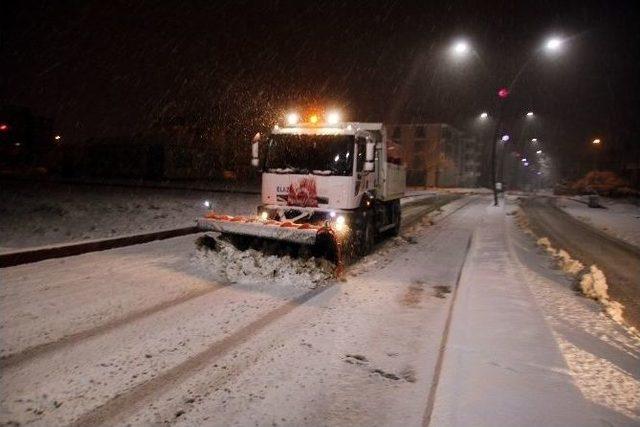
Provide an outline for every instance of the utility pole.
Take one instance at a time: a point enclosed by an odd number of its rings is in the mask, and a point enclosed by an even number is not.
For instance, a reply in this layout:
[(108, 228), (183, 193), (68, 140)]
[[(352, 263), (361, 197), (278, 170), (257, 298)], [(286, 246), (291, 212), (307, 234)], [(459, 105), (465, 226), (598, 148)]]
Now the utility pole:
[(502, 124), (502, 117), (505, 103), (509, 93), (508, 89), (503, 88), (498, 91), (499, 103), (495, 129), (492, 144), (491, 167), (492, 183), (494, 198), (494, 206), (498, 206), (498, 190), (496, 184), (497, 177), (496, 168), (496, 157), (497, 145)]

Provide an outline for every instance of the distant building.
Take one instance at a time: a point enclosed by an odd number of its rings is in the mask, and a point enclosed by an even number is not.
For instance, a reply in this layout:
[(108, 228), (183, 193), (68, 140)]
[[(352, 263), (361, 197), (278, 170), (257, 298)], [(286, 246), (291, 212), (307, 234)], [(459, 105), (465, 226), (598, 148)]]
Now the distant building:
[(450, 125), (439, 123), (423, 123), (421, 124), (394, 124), (388, 125), (390, 138), (401, 145), (404, 153), (404, 160), (407, 167), (407, 186), (458, 187), (477, 187), (481, 171), (481, 162), (482, 150), (476, 139), (468, 136)]

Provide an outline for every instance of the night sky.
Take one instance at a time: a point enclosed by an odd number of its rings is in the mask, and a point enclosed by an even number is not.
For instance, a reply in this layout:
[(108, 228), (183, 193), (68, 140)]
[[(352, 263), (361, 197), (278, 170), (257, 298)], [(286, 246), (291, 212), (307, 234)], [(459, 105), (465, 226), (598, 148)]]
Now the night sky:
[[(471, 128), (473, 118), (484, 110), (495, 111), (496, 90), (510, 81), (520, 67), (551, 33), (569, 38), (562, 54), (555, 57), (540, 55), (529, 64), (513, 92), (508, 108), (509, 126), (515, 129), (522, 113), (534, 109), (543, 126), (540, 131), (564, 158), (598, 135), (615, 151), (636, 149), (638, 126), (639, 26), (630, 2), (440, 2), (316, 1), (294, 2), (265, 0), (254, 2), (162, 2), (126, 1), (52, 2), (22, 1), (2, 6), (2, 103), (27, 106), (40, 115), (51, 117), (67, 140), (78, 141), (94, 136), (126, 135), (147, 130), (157, 122), (180, 116), (199, 123), (233, 127), (270, 123), (287, 107), (305, 104), (334, 105), (346, 112), (349, 119), (362, 121), (447, 122), (462, 128)], [(478, 57), (455, 64), (446, 50), (458, 36), (463, 36), (478, 50)]]

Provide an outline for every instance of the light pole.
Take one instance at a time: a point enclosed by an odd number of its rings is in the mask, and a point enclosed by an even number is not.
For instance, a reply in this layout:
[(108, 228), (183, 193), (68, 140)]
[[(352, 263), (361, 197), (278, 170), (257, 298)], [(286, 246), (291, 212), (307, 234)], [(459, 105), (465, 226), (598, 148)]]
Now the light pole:
[[(520, 76), (526, 68), (536, 56), (539, 52), (544, 51), (551, 54), (561, 51), (564, 44), (564, 40), (555, 36), (547, 39), (541, 48), (535, 50), (523, 64), (515, 75), (510, 84), (506, 87), (501, 88), (498, 92), (498, 104), (495, 128), (492, 142), (492, 152), (491, 167), (492, 183), (494, 198), (494, 206), (498, 206), (498, 192), (496, 184), (496, 146), (498, 142), (498, 137), (501, 131), (503, 114), (508, 96), (515, 86)], [(457, 59), (465, 58), (472, 52), (476, 54), (471, 45), (465, 40), (459, 39), (451, 46), (450, 51), (452, 56)], [(526, 115), (527, 118), (533, 118), (534, 113), (530, 110)]]
[[(492, 179), (492, 184), (494, 199), (494, 206), (498, 206), (498, 189), (496, 183), (496, 150), (498, 141), (498, 137), (501, 129), (504, 106), (507, 98), (509, 94), (509, 90), (507, 88), (503, 88), (498, 91), (499, 102), (498, 109), (497, 120), (492, 141), (491, 171)], [(508, 135), (507, 140), (503, 139), (504, 142), (508, 141)]]
[(599, 157), (599, 149), (601, 145), (601, 139), (597, 138), (592, 141), (592, 144), (594, 148), (594, 155), (593, 160), (594, 158), (593, 167), (594, 171), (598, 171)]

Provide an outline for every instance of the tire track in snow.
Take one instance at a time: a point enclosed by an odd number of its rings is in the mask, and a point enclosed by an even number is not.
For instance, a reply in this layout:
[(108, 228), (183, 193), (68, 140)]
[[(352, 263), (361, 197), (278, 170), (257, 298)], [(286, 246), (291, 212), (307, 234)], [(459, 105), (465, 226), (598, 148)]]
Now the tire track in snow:
[(217, 285), (217, 286), (188, 293), (178, 298), (163, 302), (148, 308), (138, 311), (133, 312), (123, 317), (118, 318), (93, 328), (65, 336), (58, 340), (45, 343), (30, 347), (16, 353), (5, 355), (0, 360), (0, 370), (6, 370), (59, 350), (65, 347), (76, 344), (81, 341), (85, 340), (105, 334), (113, 330), (167, 309), (186, 302), (214, 292), (224, 288), (224, 285)]
[[(193, 374), (197, 372), (209, 363), (226, 355), (239, 346), (247, 342), (253, 337), (272, 324), (290, 313), (313, 298), (336, 286), (340, 282), (334, 282), (326, 286), (313, 289), (287, 302), (257, 319), (228, 336), (212, 344), (203, 351), (147, 381), (116, 395), (102, 404), (76, 418), (70, 425), (76, 427), (92, 425), (107, 425), (115, 423), (125, 417), (134, 413), (163, 392), (182, 383)], [(472, 197), (469, 200), (438, 218), (438, 223), (442, 223), (478, 198)], [(405, 224), (404, 228), (408, 227), (424, 215), (418, 215), (416, 220)], [(231, 376), (227, 374), (223, 374), (222, 383)]]
[[(176, 299), (165, 301), (143, 310), (137, 311), (87, 330), (80, 331), (63, 337), (57, 340), (35, 345), (11, 354), (4, 355), (0, 359), (0, 370), (6, 370), (59, 350), (67, 346), (76, 344), (81, 341), (103, 335), (113, 330), (178, 305), (220, 289), (225, 286), (218, 286), (188, 293)], [(442, 206), (441, 204), (434, 205), (424, 204), (419, 213), (411, 215), (411, 219), (403, 224), (402, 228), (407, 229), (425, 215)], [(473, 198), (440, 217), (440, 222), (469, 204)], [(458, 199), (445, 201), (446, 204)]]
[(246, 342), (253, 336), (265, 328), (316, 296), (334, 287), (339, 282), (335, 282), (328, 286), (315, 288), (287, 302), (228, 336), (214, 343), (205, 350), (197, 354), (193, 357), (167, 370), (161, 374), (112, 398), (105, 403), (85, 413), (74, 421), (71, 426), (79, 426), (110, 424), (114, 418), (135, 411), (139, 406), (163, 391), (181, 383), (187, 377), (215, 359), (225, 355), (238, 346)]

